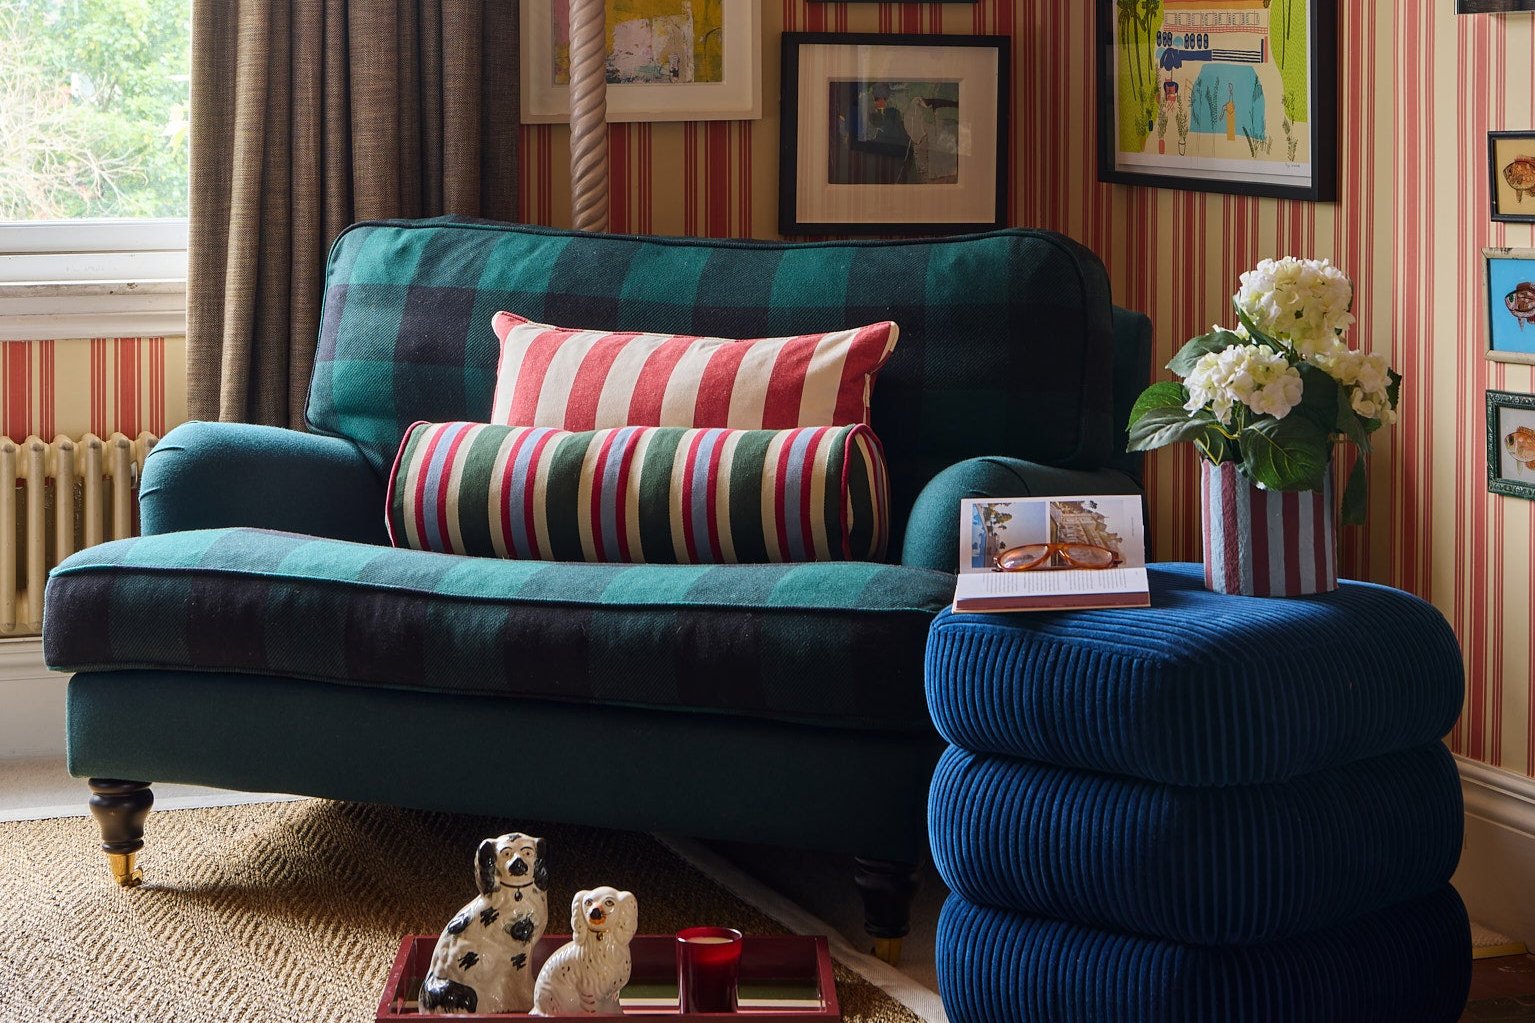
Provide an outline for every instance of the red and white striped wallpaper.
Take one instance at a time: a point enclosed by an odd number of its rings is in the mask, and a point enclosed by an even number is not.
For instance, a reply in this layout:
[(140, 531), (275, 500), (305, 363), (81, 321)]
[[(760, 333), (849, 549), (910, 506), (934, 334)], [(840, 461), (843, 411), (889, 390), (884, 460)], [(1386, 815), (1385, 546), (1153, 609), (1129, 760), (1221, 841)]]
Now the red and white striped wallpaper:
[[(1450, 740), (1458, 753), (1535, 777), (1535, 504), (1486, 493), (1484, 393), (1487, 388), (1535, 392), (1532, 367), (1486, 364), (1479, 250), (1486, 245), (1535, 245), (1530, 225), (1494, 225), (1487, 217), (1486, 131), (1535, 128), (1535, 15), (1455, 16), (1451, 0), (1339, 0), (1342, 202), (1324, 205), (1101, 185), (1095, 181), (1092, 1), (1086, 0), (982, 0), (972, 4), (822, 4), (798, 0), (765, 0), (763, 59), (764, 119), (754, 122), (612, 126), (613, 229), (645, 233), (772, 237), (777, 220), (778, 40), (780, 30), (1002, 33), (1013, 37), (1010, 223), (1059, 229), (1091, 245), (1109, 265), (1119, 303), (1148, 312), (1156, 322), (1159, 364), (1186, 338), (1225, 318), (1238, 273), (1266, 255), (1330, 256), (1354, 277), (1359, 292), (1357, 337), (1405, 373), (1402, 422), (1376, 447), (1370, 525), (1345, 531), (1341, 574), (1399, 585), (1434, 601), (1452, 622), (1466, 651), (1467, 707)], [(0, 343), (0, 428), (9, 435), (164, 430), (185, 418), (185, 353), (181, 338)], [(1153, 455), (1149, 479), (1157, 550), (1163, 558), (1198, 558), (1197, 465), (1188, 451)], [(549, 224), (568, 223), (567, 132), (562, 126), (524, 128), (524, 219)]]
[[(1090, 245), (1108, 264), (1120, 304), (1149, 312), (1157, 326), (1159, 364), (1185, 339), (1226, 318), (1238, 274), (1266, 255), (1330, 256), (1354, 277), (1359, 291), (1357, 337), (1406, 375), (1402, 420), (1373, 456), (1370, 525), (1345, 531), (1342, 574), (1399, 585), (1433, 600), (1453, 623), (1465, 649), (1469, 698), (1451, 745), (1469, 757), (1535, 776), (1535, 628), (1535, 520), (1530, 502), (1486, 493), (1483, 395), (1487, 388), (1535, 391), (1531, 367), (1485, 364), (1480, 249), (1488, 245), (1532, 245), (1530, 226), (1489, 222), (1486, 131), (1535, 128), (1535, 15), (1455, 16), (1451, 0), (1339, 0), (1342, 202), (1325, 205), (1102, 185), (1096, 181), (1093, 9), (1091, 0), (981, 0), (972, 4), (822, 4), (797, 0), (765, 0), (763, 89), (767, 116), (757, 122), (613, 126), (614, 230), (772, 238), (777, 221), (778, 50), (780, 30), (1002, 33), (1013, 38), (1010, 223), (1061, 230)], [(1197, 466), (1187, 450), (1154, 456), (1150, 484), (1157, 548), (1162, 557), (1198, 558)], [(525, 219), (548, 224), (568, 223), (568, 159), (563, 126), (524, 129)]]
[(19, 440), (33, 433), (48, 441), (59, 435), (77, 437), (90, 432), (104, 437), (118, 431), (132, 437), (147, 431), (158, 436), (187, 419), (185, 343), (181, 337), (128, 337), (69, 340), (0, 341), (0, 433)]

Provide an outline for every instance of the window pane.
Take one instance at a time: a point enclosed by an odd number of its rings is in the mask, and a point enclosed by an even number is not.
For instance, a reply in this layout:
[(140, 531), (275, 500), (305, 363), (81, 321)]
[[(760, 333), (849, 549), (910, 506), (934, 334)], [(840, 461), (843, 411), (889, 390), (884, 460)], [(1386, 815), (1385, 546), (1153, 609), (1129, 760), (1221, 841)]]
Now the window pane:
[(185, 217), (187, 207), (187, 130), (191, 0), (0, 0), (0, 222), (93, 218)]

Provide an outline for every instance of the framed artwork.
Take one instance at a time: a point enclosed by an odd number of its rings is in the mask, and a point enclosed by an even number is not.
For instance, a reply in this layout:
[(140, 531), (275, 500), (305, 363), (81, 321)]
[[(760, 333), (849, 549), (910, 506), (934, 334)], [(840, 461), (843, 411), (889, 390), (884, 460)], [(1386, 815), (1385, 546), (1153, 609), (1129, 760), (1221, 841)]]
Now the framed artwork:
[(1535, 222), (1535, 132), (1510, 132), (1489, 132), (1489, 160), (1491, 180), (1491, 219), (1495, 221), (1514, 222)]
[(780, 232), (785, 235), (936, 234), (981, 230), (1002, 226), (1005, 210), (1010, 38), (1003, 36), (976, 36), (833, 33), (784, 33), (782, 40), (782, 134), (780, 142)]
[(1499, 362), (1535, 364), (1535, 249), (1492, 248), (1483, 250), (1486, 266), (1486, 281), (1489, 316), (1487, 360)]
[[(607, 118), (610, 122), (756, 119), (761, 117), (761, 0), (607, 0)], [(569, 121), (569, 0), (523, 0), (521, 7), (521, 106), (523, 123), (564, 123)]]
[(1456, 0), (1456, 14), (1497, 13), (1535, 11), (1535, 0)]
[(1097, 0), (1099, 179), (1115, 183), (1332, 202), (1337, 195), (1337, 0), (1156, 0), (1139, 3)]
[(1493, 493), (1535, 499), (1535, 395), (1490, 390), (1486, 393), (1488, 438), (1487, 445), (1488, 488)]

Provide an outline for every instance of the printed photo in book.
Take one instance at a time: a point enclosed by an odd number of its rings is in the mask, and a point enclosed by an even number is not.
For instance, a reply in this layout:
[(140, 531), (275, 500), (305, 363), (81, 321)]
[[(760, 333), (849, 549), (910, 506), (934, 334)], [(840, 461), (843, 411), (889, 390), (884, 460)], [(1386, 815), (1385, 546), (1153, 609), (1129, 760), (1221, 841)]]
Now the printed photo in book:
[(1137, 495), (1093, 495), (1065, 497), (964, 500), (960, 510), (960, 569), (955, 598), (955, 611), (1010, 611), (1149, 606), (1142, 499)]

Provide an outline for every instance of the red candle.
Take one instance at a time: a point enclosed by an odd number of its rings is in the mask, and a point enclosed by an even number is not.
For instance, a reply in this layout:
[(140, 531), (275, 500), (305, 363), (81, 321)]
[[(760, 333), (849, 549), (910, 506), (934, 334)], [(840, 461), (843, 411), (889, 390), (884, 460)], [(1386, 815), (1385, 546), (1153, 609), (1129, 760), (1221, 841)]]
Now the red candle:
[(742, 933), (734, 929), (714, 927), (694, 927), (677, 932), (677, 961), (680, 1013), (731, 1012), (737, 1011), (737, 990), (742, 943)]

